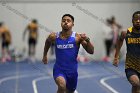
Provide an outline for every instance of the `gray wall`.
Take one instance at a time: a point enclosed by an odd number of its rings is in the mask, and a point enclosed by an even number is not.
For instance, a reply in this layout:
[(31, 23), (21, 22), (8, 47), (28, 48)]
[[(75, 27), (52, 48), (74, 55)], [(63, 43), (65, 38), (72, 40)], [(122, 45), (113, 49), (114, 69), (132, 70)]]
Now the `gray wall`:
[[(22, 41), (22, 37), (23, 31), (26, 26), (29, 22), (30, 19), (34, 18), (38, 19), (39, 22), (41, 26), (44, 26), (52, 31), (56, 32), (61, 30), (60, 24), (62, 15), (66, 13), (68, 13), (72, 14), (75, 18), (75, 25), (73, 29), (73, 31), (75, 31), (81, 33), (85, 33), (90, 37), (92, 42), (94, 43), (95, 49), (95, 54), (91, 56), (91, 57), (95, 59), (99, 59), (104, 56), (105, 52), (103, 40), (102, 35), (103, 37), (102, 30), (102, 26), (104, 25), (103, 20), (113, 15), (116, 16), (118, 22), (124, 26), (124, 28), (127, 28), (132, 25), (131, 22), (131, 17), (134, 11), (140, 10), (140, 3), (134, 2), (119, 3), (118, 1), (117, 3), (109, 2), (103, 3), (99, 2), (93, 3), (95, 2), (87, 3), (60, 3), (2, 3), (1, 1), (0, 8), (0, 12), (1, 10), (0, 17), (0, 21), (4, 21), (8, 26), (12, 34), (13, 39), (12, 46), (17, 46), (17, 48), (21, 49), (26, 46), (27, 48), (27, 41), (25, 42)], [(50, 32), (48, 32), (44, 29), (39, 28), (39, 39), (37, 47), (37, 52), (36, 56), (37, 58), (41, 58), (43, 53), (44, 43), (46, 38)]]

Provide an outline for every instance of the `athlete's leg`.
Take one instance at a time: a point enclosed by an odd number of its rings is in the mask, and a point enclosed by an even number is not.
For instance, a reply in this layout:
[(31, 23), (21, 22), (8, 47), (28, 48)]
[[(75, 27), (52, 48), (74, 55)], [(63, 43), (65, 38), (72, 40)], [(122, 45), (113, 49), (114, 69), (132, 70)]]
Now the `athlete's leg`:
[(33, 43), (32, 38), (29, 38), (28, 43), (28, 54), (30, 58), (32, 55), (32, 41)]
[(32, 45), (32, 56), (35, 56), (36, 50), (36, 41), (34, 41), (34, 43)]
[(112, 45), (112, 40), (105, 40), (106, 50), (106, 56), (109, 57), (110, 55), (110, 53)]
[(130, 83), (132, 86), (132, 93), (140, 93), (140, 81), (138, 75), (139, 73), (136, 71), (132, 69), (128, 69), (124, 70), (126, 71), (127, 78)]
[(140, 93), (140, 83), (139, 79), (137, 75), (132, 75), (131, 77), (130, 75), (129, 82), (131, 83), (132, 87), (132, 93)]
[(58, 76), (55, 80), (56, 83), (58, 87), (57, 93), (65, 93), (66, 89), (66, 82), (63, 76)]
[(8, 46), (6, 42), (2, 42), (2, 62), (6, 62), (7, 50)]
[(34, 56), (35, 54), (35, 45), (34, 44), (30, 44), (30, 56)]
[(34, 43), (32, 50), (32, 55), (35, 56), (36, 49), (35, 51), (35, 49), (36, 45)]
[(29, 41), (29, 56), (32, 57), (30, 56), (34, 57), (35, 55), (35, 49), (37, 41), (36, 39), (30, 38)]
[(78, 78), (78, 72), (76, 71), (72, 72), (67, 72), (66, 76), (67, 80), (66, 87), (66, 93), (74, 93), (75, 89), (76, 90)]
[(6, 60), (9, 61), (11, 60), (11, 57), (9, 47), (10, 44), (7, 42), (6, 51)]
[(28, 46), (28, 55), (30, 58), (31, 54), (31, 43), (29, 43)]
[(4, 46), (2, 49), (2, 57), (1, 61), (4, 62), (6, 62), (6, 48)]
[(65, 73), (64, 75), (63, 71), (56, 67), (54, 67), (53, 72), (53, 76), (55, 81), (58, 88), (57, 93), (66, 93), (66, 82)]

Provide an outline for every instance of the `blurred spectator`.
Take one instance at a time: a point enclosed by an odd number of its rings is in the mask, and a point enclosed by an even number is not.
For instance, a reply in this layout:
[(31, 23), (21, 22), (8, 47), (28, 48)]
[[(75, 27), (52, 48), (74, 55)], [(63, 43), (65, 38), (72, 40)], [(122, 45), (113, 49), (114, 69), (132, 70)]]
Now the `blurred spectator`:
[(9, 46), (11, 43), (11, 34), (7, 26), (2, 22), (0, 24), (0, 33), (1, 43), (2, 53), (1, 57), (2, 55), (1, 60), (3, 62), (10, 61), (11, 59), (9, 52)]
[(122, 29), (122, 27), (118, 22), (117, 24), (116, 19), (113, 15), (111, 18), (111, 26), (113, 33), (113, 46), (115, 49), (116, 45), (117, 37), (118, 37)]
[(111, 59), (110, 58), (111, 54), (114, 54), (114, 51), (116, 46), (116, 42), (119, 35), (122, 29), (122, 27), (118, 22), (117, 24), (116, 19), (113, 15), (112, 17), (106, 20), (106, 25), (103, 30), (104, 30), (104, 40), (106, 48), (106, 56), (102, 59), (105, 61), (110, 61)]
[(36, 49), (35, 50), (36, 46), (38, 37), (38, 21), (35, 19), (34, 19), (31, 21), (32, 22), (28, 24), (24, 31), (23, 36), (23, 41), (25, 39), (25, 35), (28, 30), (29, 35), (28, 36), (28, 54), (30, 58), (35, 57)]
[(113, 32), (111, 26), (112, 28), (112, 23), (111, 25), (112, 21), (110, 19), (106, 19), (106, 25), (103, 26), (103, 33), (104, 41), (106, 52), (105, 56), (103, 58), (104, 61), (109, 61), (109, 57), (110, 55), (111, 49), (113, 42)]

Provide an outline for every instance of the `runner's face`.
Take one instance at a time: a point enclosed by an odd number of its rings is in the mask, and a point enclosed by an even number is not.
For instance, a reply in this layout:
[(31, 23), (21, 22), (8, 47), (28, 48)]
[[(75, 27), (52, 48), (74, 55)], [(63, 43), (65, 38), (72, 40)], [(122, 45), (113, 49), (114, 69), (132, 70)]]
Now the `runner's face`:
[(140, 29), (140, 14), (135, 14), (132, 21), (133, 22), (133, 26), (137, 29)]
[(74, 24), (73, 25), (73, 21), (69, 16), (65, 16), (65, 18), (64, 16), (61, 22), (61, 26), (63, 30), (68, 30), (72, 29), (72, 28)]

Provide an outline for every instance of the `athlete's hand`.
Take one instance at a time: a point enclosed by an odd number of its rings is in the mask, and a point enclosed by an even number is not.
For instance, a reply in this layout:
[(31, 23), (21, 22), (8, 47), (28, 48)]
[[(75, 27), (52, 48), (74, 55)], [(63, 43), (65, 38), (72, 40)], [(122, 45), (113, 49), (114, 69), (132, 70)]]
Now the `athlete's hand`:
[(80, 35), (82, 40), (86, 40), (88, 37), (87, 38), (86, 34), (78, 34)]
[(43, 57), (42, 61), (44, 64), (48, 64), (48, 60), (47, 57)]
[(119, 61), (118, 57), (117, 59), (115, 58), (114, 57), (113, 64), (114, 66), (118, 67)]

